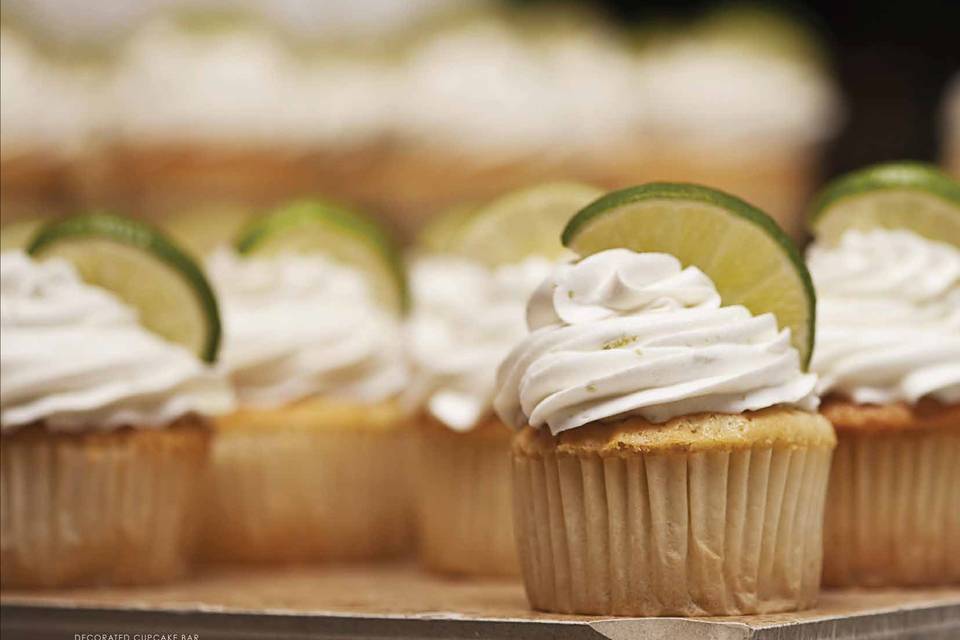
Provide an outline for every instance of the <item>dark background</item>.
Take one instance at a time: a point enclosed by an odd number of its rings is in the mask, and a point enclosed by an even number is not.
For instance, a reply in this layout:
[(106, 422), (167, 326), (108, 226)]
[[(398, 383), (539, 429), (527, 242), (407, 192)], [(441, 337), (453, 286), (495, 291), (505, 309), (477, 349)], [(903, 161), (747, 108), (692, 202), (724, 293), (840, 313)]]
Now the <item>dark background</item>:
[[(832, 175), (879, 161), (906, 158), (934, 161), (939, 157), (940, 110), (945, 88), (952, 75), (960, 71), (960, 0), (903, 0), (899, 2), (808, 0), (804, 1), (778, 1), (754, 4), (779, 8), (798, 15), (818, 29), (829, 49), (835, 72), (843, 91), (847, 109), (844, 126), (828, 150), (826, 173)], [(663, 15), (693, 16), (718, 2), (598, 0), (610, 13), (628, 21)]]

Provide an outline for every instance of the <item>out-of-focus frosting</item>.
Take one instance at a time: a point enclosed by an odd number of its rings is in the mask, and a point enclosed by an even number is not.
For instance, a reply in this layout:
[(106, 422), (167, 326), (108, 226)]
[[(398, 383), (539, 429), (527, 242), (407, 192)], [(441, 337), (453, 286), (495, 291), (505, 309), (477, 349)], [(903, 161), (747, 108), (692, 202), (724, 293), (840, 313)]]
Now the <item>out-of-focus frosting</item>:
[(455, 431), (468, 431), (492, 412), (496, 367), (507, 353), (526, 335), (525, 306), (530, 294), (550, 271), (552, 263), (545, 258), (531, 257), (518, 264), (491, 269), (478, 264), (449, 256), (429, 256), (418, 259), (413, 265), (411, 274), (415, 308), (408, 326), (409, 350), (415, 371), (414, 384), (410, 390), (410, 401), (420, 403), (434, 417)]
[(402, 108), (397, 111), (399, 133), (411, 139), (499, 154), (527, 153), (549, 148), (552, 153), (566, 152), (571, 146), (598, 145), (615, 140), (638, 127), (645, 102), (638, 93), (636, 58), (625, 48), (611, 43), (607, 33), (587, 31), (533, 42), (509, 27), (493, 22), (479, 22), (432, 35), (409, 54), (402, 79), (406, 89), (400, 97)]
[(354, 269), (319, 255), (280, 255), (272, 257), (241, 257), (223, 248), (208, 259), (208, 270), (218, 294), (224, 323), (225, 339), (219, 363), (234, 384), (240, 405), (270, 408), (323, 394), (370, 404), (397, 396), (407, 383), (408, 369), (404, 359), (401, 322), (374, 300), (365, 277)]
[(960, 402), (960, 249), (921, 237), (907, 230), (879, 230), (846, 232), (836, 247), (815, 244), (809, 251), (808, 262), (818, 294), (817, 342), (811, 367), (821, 376), (821, 393), (841, 393), (860, 403), (881, 404), (903, 401), (914, 403), (926, 395), (948, 403)]
[(754, 317), (744, 306), (723, 306), (712, 280), (695, 267), (683, 268), (677, 259), (665, 254), (643, 254), (624, 249), (611, 249), (560, 267), (535, 292), (528, 306), (528, 323), (532, 332), (511, 353), (499, 368), (495, 408), (502, 420), (515, 426), (547, 424), (554, 434), (592, 422), (635, 415), (657, 424), (678, 416), (702, 412), (737, 413), (779, 405), (793, 405), (806, 410), (817, 409), (816, 375), (802, 373), (798, 352), (791, 346), (789, 329), (780, 330), (772, 313)]
[(384, 132), (386, 117), (394, 103), (393, 69), (379, 61), (347, 56), (327, 56), (315, 61), (295, 56), (276, 35), (265, 29), (239, 25), (210, 32), (196, 33), (164, 21), (152, 23), (137, 32), (126, 49), (113, 83), (113, 94), (121, 136), (137, 141), (186, 142), (199, 140), (210, 143), (244, 145), (282, 142), (293, 147), (320, 141), (332, 143), (350, 141)]
[(644, 58), (637, 80), (644, 83), (650, 126), (666, 135), (691, 134), (705, 142), (749, 137), (776, 136), (777, 140), (787, 139), (802, 142), (816, 142), (831, 134), (839, 123), (840, 107), (837, 90), (821, 72), (814, 68), (773, 56), (763, 56), (752, 50), (727, 43), (686, 41), (656, 50)]
[(96, 77), (85, 69), (59, 67), (43, 58), (26, 39), (5, 27), (0, 31), (0, 149), (5, 157), (40, 149), (47, 153), (63, 154), (77, 150), (97, 129), (103, 112), (97, 103)]
[(166, 341), (141, 327), (134, 311), (105, 290), (83, 283), (69, 263), (56, 259), (38, 263), (21, 252), (4, 252), (0, 258), (0, 374), (3, 380), (0, 389), (0, 423), (4, 432), (41, 420), (48, 428), (58, 430), (109, 429), (122, 426), (161, 427), (188, 413), (215, 414), (231, 410), (234, 400), (228, 384), (185, 348)]

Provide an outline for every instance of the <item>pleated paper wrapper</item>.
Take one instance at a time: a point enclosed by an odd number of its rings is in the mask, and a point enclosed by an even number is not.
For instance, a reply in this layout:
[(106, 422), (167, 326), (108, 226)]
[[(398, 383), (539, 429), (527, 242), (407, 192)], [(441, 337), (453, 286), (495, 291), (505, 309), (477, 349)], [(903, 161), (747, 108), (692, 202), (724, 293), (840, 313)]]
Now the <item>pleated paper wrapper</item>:
[(272, 428), (218, 427), (214, 445), (206, 498), (207, 510), (203, 535), (202, 556), (208, 561), (290, 562), (320, 560), (354, 560), (395, 556), (411, 549), (412, 517), (410, 468), (411, 434), (403, 428), (378, 429), (289, 426), (279, 423)]
[(522, 570), (529, 600), (535, 609), (566, 613), (659, 616), (735, 615), (795, 610), (812, 606), (817, 598), (821, 572), (823, 507), (832, 447), (759, 446), (696, 452), (631, 452), (605, 457), (598, 454), (514, 453), (515, 515)]
[(101, 584), (144, 584), (168, 581), (187, 574), (199, 529), (200, 514), (197, 487), (207, 461), (209, 432), (200, 426), (168, 429), (134, 429), (78, 435), (49, 433), (41, 427), (2, 438), (0, 461), (0, 542), (3, 587), (47, 587)]
[(418, 456), (418, 523), (420, 555), (425, 567), (438, 572), (471, 575), (517, 575), (519, 571), (513, 527), (510, 451), (511, 431), (499, 422), (480, 433), (474, 431), (458, 433), (439, 425), (420, 430)]
[(838, 444), (831, 473), (826, 512), (825, 534), (824, 584), (837, 586), (929, 585), (960, 582), (960, 428), (935, 428), (886, 432), (838, 430)]

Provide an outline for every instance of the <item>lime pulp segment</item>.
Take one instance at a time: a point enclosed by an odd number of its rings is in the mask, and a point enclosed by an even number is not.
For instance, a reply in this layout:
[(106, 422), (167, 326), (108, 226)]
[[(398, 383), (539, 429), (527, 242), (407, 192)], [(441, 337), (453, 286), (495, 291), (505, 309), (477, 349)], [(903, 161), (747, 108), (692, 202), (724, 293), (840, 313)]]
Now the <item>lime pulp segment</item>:
[(652, 183), (609, 193), (580, 211), (570, 220), (562, 235), (563, 244), (584, 257), (610, 248), (626, 248), (640, 252), (660, 252), (675, 256), (686, 266), (696, 266), (712, 279), (725, 305), (743, 305), (755, 315), (774, 313), (780, 327), (790, 329), (792, 341), (805, 367), (812, 353), (815, 328), (815, 295), (810, 276), (797, 248), (769, 216), (747, 203), (731, 195), (699, 185), (676, 183)]
[(84, 281), (108, 290), (138, 311), (140, 321), (145, 327), (166, 339), (186, 347), (208, 362), (216, 360), (221, 334), (219, 311), (215, 296), (205, 276), (197, 264), (158, 230), (140, 221), (104, 213), (96, 213), (71, 217), (43, 227), (33, 239), (28, 250), (30, 254), (40, 259), (56, 257), (65, 259), (73, 264)]

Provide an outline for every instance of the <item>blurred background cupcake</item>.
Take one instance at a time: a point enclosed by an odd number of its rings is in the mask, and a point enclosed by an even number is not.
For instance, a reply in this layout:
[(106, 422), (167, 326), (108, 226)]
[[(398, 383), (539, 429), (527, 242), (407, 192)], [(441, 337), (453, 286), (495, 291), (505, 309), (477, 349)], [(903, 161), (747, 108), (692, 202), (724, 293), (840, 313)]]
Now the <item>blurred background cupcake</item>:
[(407, 398), (415, 413), (417, 425), (416, 499), (420, 554), (424, 565), (433, 571), (472, 575), (515, 575), (519, 573), (514, 537), (509, 458), (510, 431), (493, 413), (494, 380), (499, 363), (527, 333), (526, 308), (528, 296), (541, 284), (564, 251), (559, 239), (563, 224), (579, 209), (601, 194), (595, 187), (574, 183), (547, 183), (507, 193), (469, 210), (453, 209), (428, 229), (411, 266), (413, 311), (409, 320), (407, 340), (414, 382), (407, 387)]
[(0, 559), (2, 587), (59, 587), (86, 584), (147, 584), (180, 578), (190, 570), (203, 505), (194, 488), (206, 471), (210, 438), (209, 417), (233, 410), (233, 395), (228, 382), (209, 365), (216, 359), (220, 329), (216, 301), (201, 270), (173, 244), (150, 227), (118, 216), (79, 216), (45, 227), (32, 238), (29, 255), (21, 250), (4, 251), (0, 260), (0, 311), (3, 388), (0, 397), (0, 495)]
[(405, 276), (388, 239), (378, 227), (356, 215), (320, 202), (300, 201), (280, 207), (250, 224), (233, 247), (223, 247), (208, 259), (208, 267), (224, 308), (225, 342), (221, 366), (236, 390), (239, 410), (216, 420), (204, 532), (204, 555), (209, 560), (276, 562), (357, 559), (398, 555), (409, 548), (411, 528), (407, 458), (409, 436), (399, 396), (407, 381), (400, 322), (405, 296)]

